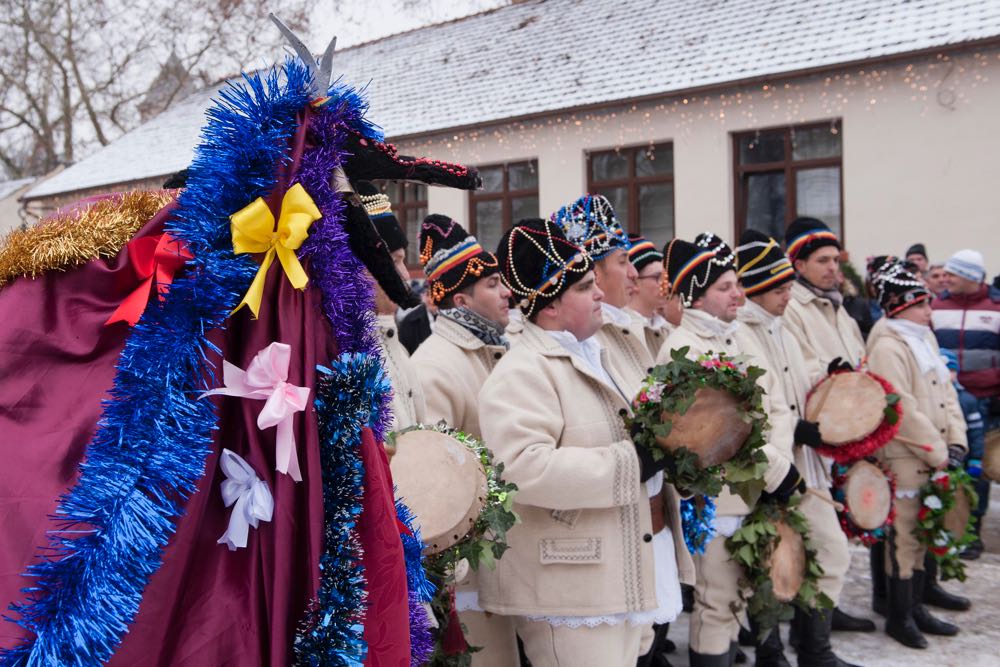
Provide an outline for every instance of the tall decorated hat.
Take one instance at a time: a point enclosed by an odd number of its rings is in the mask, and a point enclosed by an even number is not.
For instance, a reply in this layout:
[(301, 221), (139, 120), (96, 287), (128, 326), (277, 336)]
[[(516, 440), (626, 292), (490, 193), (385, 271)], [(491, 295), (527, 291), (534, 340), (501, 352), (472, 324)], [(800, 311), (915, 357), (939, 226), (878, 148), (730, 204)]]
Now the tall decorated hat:
[(407, 237), (392, 209), (389, 197), (369, 181), (363, 180), (355, 182), (354, 187), (367, 214), (379, 235), (384, 241), (389, 252), (407, 248), (409, 244)]
[(557, 298), (593, 268), (593, 260), (585, 250), (567, 240), (559, 225), (551, 220), (527, 219), (520, 222), (505, 233), (500, 242), (497, 255), (503, 280), (512, 293), (518, 307), (529, 318)]
[(470, 235), (459, 223), (444, 215), (432, 214), (424, 219), (419, 233), (420, 261), (424, 268), (433, 302), (439, 305), (445, 297), (473, 284), (480, 279), (499, 272), (499, 266), (496, 256), (482, 247), (474, 236)]
[(830, 246), (841, 249), (840, 241), (825, 223), (817, 219), (809, 217), (799, 217), (790, 224), (786, 231), (785, 240), (788, 256), (793, 263), (798, 260), (805, 260), (814, 252), (820, 248)]
[(628, 253), (629, 259), (637, 271), (640, 271), (646, 266), (651, 263), (662, 263), (663, 258), (662, 254), (651, 241), (640, 235), (636, 234), (629, 234), (630, 246)]
[(904, 262), (893, 259), (883, 265), (879, 271), (875, 284), (879, 297), (879, 302), (888, 317), (893, 317), (908, 308), (919, 303), (932, 299), (933, 295), (922, 280), (914, 273), (909, 270)]
[(671, 286), (667, 296), (679, 295), (684, 306), (689, 308), (720, 277), (728, 271), (734, 269), (735, 257), (731, 249), (715, 235), (706, 233), (699, 236), (695, 244), (681, 239), (672, 239), (664, 248), (664, 264), (666, 271), (666, 278)]
[(594, 261), (600, 260), (616, 249), (628, 250), (631, 244), (629, 238), (615, 214), (612, 205), (605, 196), (588, 194), (552, 213), (551, 220), (557, 223), (567, 239), (572, 243), (583, 247)]
[(795, 274), (791, 263), (776, 240), (756, 230), (748, 229), (741, 236), (739, 245), (736, 249), (737, 257), (737, 273), (745, 293), (748, 297), (760, 294), (794, 280)]

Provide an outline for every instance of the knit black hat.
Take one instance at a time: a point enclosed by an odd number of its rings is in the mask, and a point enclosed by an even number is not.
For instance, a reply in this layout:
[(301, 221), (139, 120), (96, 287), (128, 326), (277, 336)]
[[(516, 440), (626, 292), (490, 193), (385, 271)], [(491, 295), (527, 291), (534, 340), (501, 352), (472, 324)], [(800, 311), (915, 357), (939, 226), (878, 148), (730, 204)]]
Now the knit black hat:
[(383, 193), (372, 183), (368, 181), (359, 180), (352, 184), (360, 198), (363, 206), (379, 234), (385, 243), (389, 252), (407, 248), (409, 243), (405, 233), (391, 209), (389, 197)]
[(736, 248), (738, 269), (737, 273), (745, 293), (748, 297), (768, 291), (794, 280), (795, 274), (791, 263), (780, 247), (776, 240), (757, 230), (748, 229), (740, 236), (740, 245)]
[(663, 257), (662, 253), (656, 249), (654, 244), (642, 236), (637, 234), (629, 234), (629, 238), (631, 246), (628, 252), (628, 256), (636, 271), (640, 271), (647, 265), (654, 262), (662, 263)]
[(447, 295), (473, 284), (480, 279), (500, 271), (495, 254), (483, 249), (474, 236), (468, 234), (460, 224), (446, 216), (432, 213), (424, 219), (419, 233), (420, 261), (424, 268), (433, 302), (438, 305)]
[(564, 235), (558, 224), (550, 220), (536, 219), (527, 219), (521, 221), (504, 234), (499, 244), (497, 255), (502, 278), (512, 293), (514, 301), (528, 319), (552, 302), (593, 268), (593, 261), (584, 249), (569, 242)]
[(668, 298), (678, 293), (684, 306), (689, 308), (720, 277), (726, 272), (734, 269), (734, 256), (729, 246), (712, 234), (701, 234), (695, 244), (675, 238), (666, 245), (664, 251), (664, 264), (670, 287)]
[(842, 247), (836, 235), (820, 220), (809, 217), (799, 217), (790, 224), (786, 231), (785, 240), (788, 256), (793, 263), (797, 260), (804, 260), (821, 247), (832, 246), (840, 250)]
[(905, 257), (915, 254), (920, 255), (927, 259), (927, 253), (924, 244), (920, 243), (915, 243), (908, 248), (904, 256)]
[(879, 269), (875, 283), (878, 292), (880, 304), (888, 317), (893, 317), (913, 305), (934, 297), (924, 283), (913, 273), (907, 269), (905, 264), (897, 260), (890, 260)]

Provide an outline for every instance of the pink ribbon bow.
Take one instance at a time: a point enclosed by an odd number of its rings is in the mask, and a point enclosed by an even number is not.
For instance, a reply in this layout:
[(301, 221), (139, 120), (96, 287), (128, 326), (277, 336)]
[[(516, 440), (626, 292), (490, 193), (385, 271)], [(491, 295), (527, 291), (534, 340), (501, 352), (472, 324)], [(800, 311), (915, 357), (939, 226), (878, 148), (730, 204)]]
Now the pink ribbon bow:
[(267, 401), (257, 418), (258, 428), (263, 429), (277, 425), (276, 442), (276, 471), (288, 474), (297, 482), (302, 480), (296, 450), (292, 419), (293, 413), (306, 409), (310, 392), (308, 388), (291, 385), (287, 381), (291, 352), (290, 345), (275, 342), (258, 352), (245, 371), (227, 361), (223, 362), (224, 387), (204, 392), (200, 398), (212, 395), (226, 395)]
[(231, 513), (227, 530), (216, 543), (226, 544), (231, 551), (246, 547), (250, 527), (257, 528), (259, 521), (271, 521), (273, 513), (274, 501), (266, 482), (260, 479), (247, 461), (229, 449), (223, 449), (219, 464), (227, 478), (221, 484), (221, 491), (226, 508), (235, 505)]

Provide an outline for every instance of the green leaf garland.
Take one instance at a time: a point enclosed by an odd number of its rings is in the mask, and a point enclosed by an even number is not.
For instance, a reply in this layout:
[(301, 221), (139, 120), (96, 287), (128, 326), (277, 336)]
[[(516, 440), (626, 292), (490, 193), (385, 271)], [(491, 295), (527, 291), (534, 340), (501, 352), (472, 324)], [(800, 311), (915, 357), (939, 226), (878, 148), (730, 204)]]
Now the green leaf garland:
[(928, 552), (938, 562), (941, 580), (956, 579), (964, 582), (966, 578), (965, 563), (959, 556), (963, 549), (976, 539), (973, 527), (973, 518), (971, 513), (963, 535), (957, 536), (945, 527), (945, 516), (957, 505), (959, 493), (966, 493), (970, 509), (975, 507), (978, 501), (973, 478), (963, 468), (950, 471), (937, 471), (920, 489), (920, 498), (921, 504), (914, 532), (919, 542), (927, 547)]

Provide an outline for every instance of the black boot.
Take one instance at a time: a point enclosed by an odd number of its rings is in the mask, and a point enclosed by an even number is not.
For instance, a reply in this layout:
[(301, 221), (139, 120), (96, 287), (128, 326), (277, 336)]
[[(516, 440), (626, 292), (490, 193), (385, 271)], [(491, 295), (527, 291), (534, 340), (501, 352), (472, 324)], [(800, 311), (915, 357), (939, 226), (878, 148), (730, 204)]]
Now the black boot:
[(689, 663), (690, 667), (731, 667), (733, 663), (733, 652), (731, 647), (726, 653), (719, 655), (711, 655), (699, 653), (689, 648)]
[(732, 664), (744, 664), (748, 662), (748, 655), (738, 646), (737, 642), (732, 642), (730, 650)]
[(654, 638), (648, 652), (644, 655), (639, 657), (637, 663), (637, 667), (671, 667), (670, 663), (664, 654), (663, 649), (663, 645), (666, 640), (666, 635), (669, 629), (669, 624), (654, 624), (653, 628), (654, 632)]
[(771, 630), (763, 640), (757, 639), (757, 629), (754, 625), (753, 631), (756, 640), (755, 645), (755, 667), (792, 667), (784, 654), (779, 628), (776, 627)]
[(870, 547), (870, 564), (872, 583), (872, 608), (875, 613), (884, 616), (886, 615), (887, 602), (886, 603), (887, 591), (885, 561), (885, 542), (880, 540)]
[(958, 634), (959, 628), (955, 625), (932, 616), (922, 602), (915, 602), (921, 599), (923, 593), (926, 576), (923, 571), (915, 570), (912, 578), (915, 603), (913, 607), (913, 618), (919, 630), (924, 633), (941, 636), (953, 636)]
[(833, 653), (830, 641), (830, 635), (832, 623), (832, 614), (828, 611), (811, 610), (807, 612), (796, 607), (794, 622), (799, 632), (798, 661), (798, 667), (859, 667), (842, 660)]
[(941, 587), (938, 580), (938, 563), (932, 556), (926, 555), (924, 563), (925, 579), (922, 600), (923, 604), (954, 611), (966, 611), (972, 606), (968, 598), (950, 593)]
[(851, 616), (836, 606), (832, 613), (832, 630), (840, 632), (874, 632), (876, 629), (874, 622), (869, 619), (865, 618)]
[(924, 649), (928, 646), (928, 642), (917, 626), (913, 616), (914, 598), (913, 579), (901, 579), (897, 577), (888, 577), (888, 583), (886, 633), (905, 646), (917, 649)]

